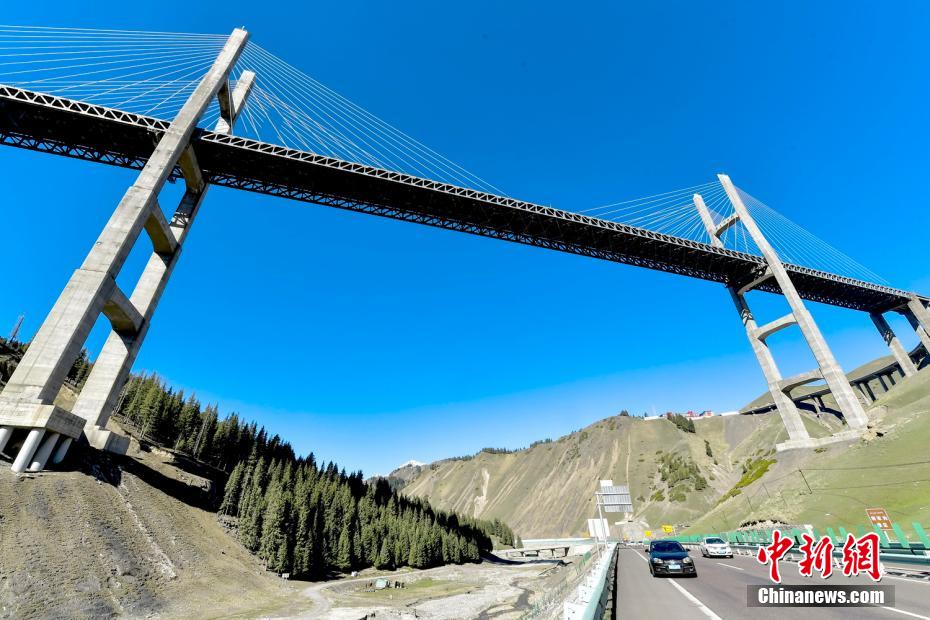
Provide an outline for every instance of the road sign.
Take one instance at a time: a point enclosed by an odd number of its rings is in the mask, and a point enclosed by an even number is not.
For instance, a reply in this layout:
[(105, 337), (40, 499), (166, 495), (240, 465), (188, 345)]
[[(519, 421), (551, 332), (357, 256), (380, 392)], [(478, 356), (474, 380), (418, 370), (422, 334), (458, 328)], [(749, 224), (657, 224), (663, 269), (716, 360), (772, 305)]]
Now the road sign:
[(661, 526), (664, 532), (669, 534), (673, 532), (674, 530), (674, 526), (665, 524)]
[(893, 528), (890, 517), (884, 508), (869, 508), (865, 510), (873, 525), (877, 526), (884, 531), (893, 531)]
[(613, 481), (608, 480), (603, 480), (597, 493), (598, 503), (602, 507), (604, 512), (610, 513), (614, 512), (629, 513), (633, 512), (631, 496), (628, 486), (620, 485), (605, 484)]
[(650, 530), (646, 530), (645, 533), (645, 537), (650, 538), (653, 536), (653, 532)]

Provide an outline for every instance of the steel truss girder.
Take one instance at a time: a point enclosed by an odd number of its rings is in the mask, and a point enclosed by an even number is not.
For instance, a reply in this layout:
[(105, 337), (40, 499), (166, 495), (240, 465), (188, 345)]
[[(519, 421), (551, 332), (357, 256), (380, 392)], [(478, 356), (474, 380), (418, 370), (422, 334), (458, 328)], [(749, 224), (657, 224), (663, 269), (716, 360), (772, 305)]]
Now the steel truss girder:
[[(765, 266), (761, 257), (532, 203), (235, 136), (198, 130), (192, 142), (209, 183), (505, 240), (704, 279), (730, 285), (748, 282)], [(118, 110), (0, 85), (0, 144), (130, 168), (141, 168), (169, 122)], [(907, 304), (909, 292), (795, 265), (785, 265), (804, 299), (860, 310), (885, 311)], [(771, 278), (754, 287), (758, 290), (781, 293)], [(181, 178), (181, 171), (177, 168), (171, 177)]]

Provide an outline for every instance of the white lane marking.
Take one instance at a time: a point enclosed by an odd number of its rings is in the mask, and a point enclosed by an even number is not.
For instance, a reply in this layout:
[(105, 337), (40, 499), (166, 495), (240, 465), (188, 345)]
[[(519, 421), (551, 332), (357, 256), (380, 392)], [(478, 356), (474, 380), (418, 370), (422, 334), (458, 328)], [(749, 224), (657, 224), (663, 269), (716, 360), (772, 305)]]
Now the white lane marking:
[[(886, 606), (880, 606), (881, 608), (907, 616), (924, 620), (930, 620), (930, 617), (911, 612), (898, 608)], [(924, 581), (918, 579), (912, 578), (899, 577), (888, 575), (883, 575), (881, 579), (891, 579), (913, 583), (921, 583), (925, 585), (930, 585), (930, 582)], [(740, 570), (745, 570), (745, 569), (719, 562), (717, 564)], [(676, 585), (673, 581), (673, 585)]]
[[(688, 600), (697, 606), (697, 607), (704, 615), (713, 620), (722, 620), (718, 615), (711, 610), (698, 599), (675, 581), (669, 580), (668, 582), (678, 590)], [(634, 549), (633, 551), (648, 564), (649, 560)]]
[(744, 570), (746, 569), (720, 562), (717, 562), (717, 564), (722, 566), (741, 571), (746, 571)]
[(924, 620), (930, 620), (930, 617), (925, 616), (910, 612), (900, 609), (886, 606), (882, 606), (881, 608), (894, 612), (909, 616), (914, 618), (918, 618)]

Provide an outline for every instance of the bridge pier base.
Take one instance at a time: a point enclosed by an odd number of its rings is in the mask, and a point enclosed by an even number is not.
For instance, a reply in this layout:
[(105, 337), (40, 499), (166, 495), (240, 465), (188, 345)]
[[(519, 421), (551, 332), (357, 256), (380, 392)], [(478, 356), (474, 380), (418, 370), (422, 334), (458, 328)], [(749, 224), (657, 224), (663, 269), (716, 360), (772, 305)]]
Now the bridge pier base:
[(13, 427), (5, 426), (0, 428), (0, 454), (4, 451), (9, 440), (12, 435)]
[[(80, 268), (76, 271), (30, 345), (0, 397), (0, 424), (32, 428), (12, 467), (19, 473), (30, 463), (44, 466), (60, 433), (73, 440), (87, 428), (87, 438), (96, 447), (113, 449), (128, 446), (127, 440), (119, 441), (103, 428), (117, 391), (125, 379), (148, 327), (151, 316), (178, 253), (178, 235), (166, 221), (156, 198), (169, 177), (179, 166), (189, 189), (185, 197), (196, 196), (195, 207), (199, 205), (205, 185), (189, 142), (197, 124), (213, 99), (224, 92), (221, 108), (233, 113), (227, 81), (228, 75), (245, 46), (248, 34), (239, 28), (232, 33), (218, 57), (161, 138), (133, 185), (129, 188)], [(103, 351), (75, 405), (75, 415), (55, 407), (54, 402), (93, 325), (102, 313), (110, 320), (112, 330)], [(154, 254), (130, 299), (116, 286), (116, 278), (143, 229), (153, 241)], [(46, 429), (54, 432), (31, 461)], [(185, 230), (190, 218), (182, 224)]]
[(14, 473), (22, 473), (31, 462), (36, 451), (45, 433), (44, 428), (32, 428), (29, 432), (13, 463), (11, 468)]
[(34, 472), (38, 472), (45, 468), (47, 462), (60, 437), (60, 433), (51, 433), (46, 436), (39, 447), (35, 452), (30, 465), (27, 471)]
[(66, 456), (72, 442), (72, 438), (68, 437), (64, 437), (60, 443), (54, 454), (52, 458), (52, 464), (58, 464), (62, 462)]

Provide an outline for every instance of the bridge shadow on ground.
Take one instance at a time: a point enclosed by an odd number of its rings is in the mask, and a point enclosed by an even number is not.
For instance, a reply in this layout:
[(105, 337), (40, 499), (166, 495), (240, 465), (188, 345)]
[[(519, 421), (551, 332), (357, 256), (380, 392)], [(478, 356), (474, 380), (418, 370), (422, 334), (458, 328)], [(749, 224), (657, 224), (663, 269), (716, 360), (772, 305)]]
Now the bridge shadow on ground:
[[(107, 484), (117, 488), (122, 484), (124, 475), (129, 474), (161, 492), (189, 506), (213, 512), (218, 509), (220, 498), (216, 489), (222, 488), (223, 480), (217, 481), (217, 471), (209, 471), (212, 477), (203, 476), (210, 469), (190, 459), (176, 458), (171, 464), (165, 464), (165, 468), (176, 468), (180, 474), (178, 478), (169, 475), (138, 458), (126, 455), (118, 455), (98, 450), (85, 444), (75, 444), (64, 461), (55, 467), (55, 471), (67, 471), (78, 472), (94, 478), (101, 484)], [(186, 472), (210, 484), (199, 485), (180, 479)], [(150, 451), (143, 447), (143, 454)]]

